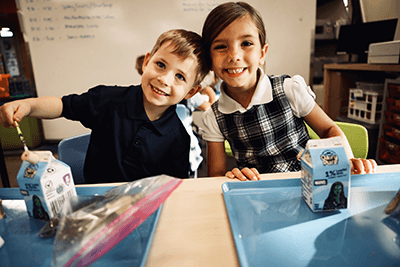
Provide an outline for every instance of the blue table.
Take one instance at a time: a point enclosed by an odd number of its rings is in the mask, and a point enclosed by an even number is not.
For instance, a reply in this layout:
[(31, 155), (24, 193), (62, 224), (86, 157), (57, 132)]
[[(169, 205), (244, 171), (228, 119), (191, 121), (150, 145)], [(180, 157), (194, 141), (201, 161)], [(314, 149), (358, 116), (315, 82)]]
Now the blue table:
[[(3, 207), (7, 216), (0, 220), (0, 236), (5, 240), (5, 244), (0, 249), (0, 267), (17, 266), (51, 266), (54, 238), (41, 238), (35, 235), (46, 223), (28, 217), (25, 204), (18, 188), (0, 188), (0, 197), (3, 201)], [(161, 208), (156, 211), (150, 217), (111, 250), (90, 266), (144, 266), (151, 244), (153, 236), (158, 220)], [(88, 196), (103, 193), (112, 188), (111, 186), (101, 186), (99, 187), (76, 187), (77, 195)]]
[(255, 181), (251, 182), (229, 182), (222, 185), (223, 194), (237, 253), (241, 266), (286, 266), (306, 267), (315, 266), (338, 266), (342, 267), (367, 266), (400, 266), (400, 216), (398, 212), (391, 215), (384, 214), (384, 210), (400, 188), (400, 173), (384, 173), (369, 175), (358, 175), (352, 176), (351, 184), (350, 205), (349, 209), (326, 212), (313, 213), (301, 197), (301, 179)]

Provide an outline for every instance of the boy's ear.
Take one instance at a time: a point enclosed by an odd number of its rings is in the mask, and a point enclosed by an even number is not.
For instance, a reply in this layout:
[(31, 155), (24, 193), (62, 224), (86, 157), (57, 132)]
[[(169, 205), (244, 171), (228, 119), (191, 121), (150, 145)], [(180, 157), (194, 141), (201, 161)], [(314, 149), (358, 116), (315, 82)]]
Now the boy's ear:
[(142, 71), (144, 72), (146, 67), (147, 67), (148, 64), (151, 58), (150, 53), (149, 51), (148, 53), (146, 53), (143, 63), (142, 67)]
[(265, 61), (266, 54), (268, 49), (268, 44), (265, 44), (263, 48), (262, 46), (260, 59), (259, 61), (259, 65), (264, 65)]
[(200, 91), (202, 87), (201, 85), (197, 85), (197, 86), (192, 88), (184, 98), (186, 99), (190, 99), (192, 97), (198, 92)]

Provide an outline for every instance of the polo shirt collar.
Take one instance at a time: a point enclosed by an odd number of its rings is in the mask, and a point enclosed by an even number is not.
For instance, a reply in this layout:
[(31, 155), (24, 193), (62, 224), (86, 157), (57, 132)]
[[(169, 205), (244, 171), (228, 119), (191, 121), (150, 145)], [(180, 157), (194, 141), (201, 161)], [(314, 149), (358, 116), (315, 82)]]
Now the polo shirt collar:
[(155, 121), (151, 122), (148, 117), (145, 111), (143, 104), (143, 93), (140, 85), (140, 90), (130, 90), (129, 96), (127, 100), (127, 107), (128, 117), (131, 119), (144, 121), (148, 123), (151, 123), (154, 127), (160, 134), (165, 135), (169, 131), (175, 126), (171, 121), (175, 113), (176, 105), (170, 106), (166, 111), (163, 117)]
[(247, 109), (242, 106), (237, 102), (225, 93), (225, 88), (226, 84), (223, 81), (221, 88), (221, 93), (219, 99), (218, 110), (223, 113), (228, 114), (233, 113), (237, 111), (243, 113), (250, 109), (255, 105), (259, 105), (263, 104), (268, 103), (273, 100), (272, 91), (272, 87), (268, 76), (264, 75), (262, 68), (258, 68), (258, 75), (259, 79), (254, 93), (249, 105)]

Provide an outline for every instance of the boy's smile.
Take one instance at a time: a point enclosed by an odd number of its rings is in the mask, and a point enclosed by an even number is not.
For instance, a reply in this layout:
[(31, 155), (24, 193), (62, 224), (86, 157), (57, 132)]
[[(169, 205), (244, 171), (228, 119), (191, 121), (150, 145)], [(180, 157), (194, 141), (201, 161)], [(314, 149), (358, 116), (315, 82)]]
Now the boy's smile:
[(215, 39), (211, 45), (210, 53), (212, 60), (212, 68), (220, 78), (226, 82), (228, 91), (231, 89), (236, 88), (245, 91), (254, 88), (257, 82), (257, 70), (259, 66), (264, 63), (264, 60), (267, 49), (267, 44), (262, 48), (259, 39), (258, 31), (251, 17), (249, 16), (245, 16), (236, 20), (226, 27)]
[(151, 86), (151, 87), (155, 93), (161, 95), (168, 96), (168, 94), (159, 89), (154, 87), (155, 86)]
[(194, 95), (197, 91), (193, 86), (196, 76), (197, 60), (193, 57), (183, 58), (173, 53), (175, 46), (170, 42), (165, 42), (151, 57), (149, 53), (145, 56), (143, 67), (144, 72), (142, 76), (142, 86), (144, 98), (144, 105), (146, 112), (149, 117), (160, 117), (165, 110), (170, 106), (178, 103), (184, 98), (189, 98)]

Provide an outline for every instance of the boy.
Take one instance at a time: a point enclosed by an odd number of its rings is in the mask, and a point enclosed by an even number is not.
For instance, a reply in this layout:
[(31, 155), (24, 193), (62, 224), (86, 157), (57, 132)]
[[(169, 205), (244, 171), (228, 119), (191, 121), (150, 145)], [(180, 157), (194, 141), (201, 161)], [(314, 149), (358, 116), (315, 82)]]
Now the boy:
[(73, 94), (62, 97), (48, 97), (32, 98), (10, 102), (0, 107), (0, 123), (5, 127), (14, 127), (14, 121), (18, 122), (26, 116), (44, 119), (50, 119), (62, 116), (68, 119), (80, 121), (84, 126), (92, 130), (91, 138), (86, 157), (84, 171), (86, 183), (102, 183), (131, 181), (146, 177), (162, 174), (183, 178), (188, 178), (190, 169), (189, 158), (190, 138), (175, 111), (176, 106), (183, 98), (188, 99), (197, 93), (201, 88), (200, 84), (208, 70), (200, 36), (193, 32), (182, 30), (170, 30), (159, 37), (151, 52), (146, 54), (143, 66), (141, 85), (125, 87), (99, 85), (80, 95)]

